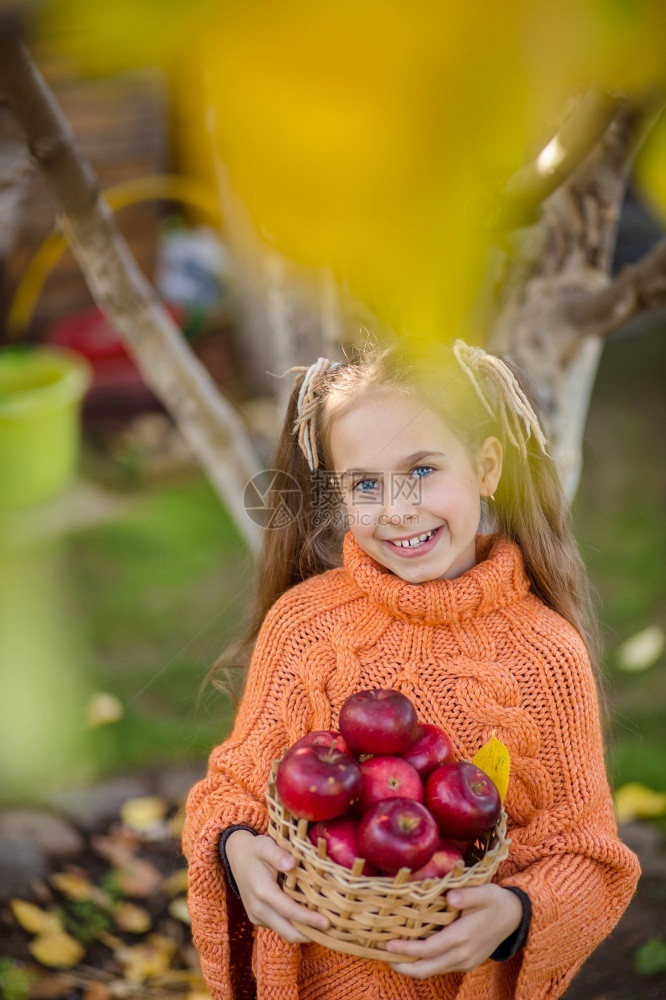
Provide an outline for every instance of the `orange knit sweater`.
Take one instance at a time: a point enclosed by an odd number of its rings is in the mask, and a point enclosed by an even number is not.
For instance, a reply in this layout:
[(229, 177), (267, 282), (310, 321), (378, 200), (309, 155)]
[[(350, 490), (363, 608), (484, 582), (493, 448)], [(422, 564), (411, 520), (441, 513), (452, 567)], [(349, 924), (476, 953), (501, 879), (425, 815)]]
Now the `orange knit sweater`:
[[(612, 930), (630, 901), (640, 875), (638, 860), (618, 838), (606, 774), (595, 684), (584, 645), (575, 629), (531, 594), (518, 547), (503, 536), (477, 536), (477, 565), (458, 578), (410, 585), (367, 556), (349, 532), (343, 543), (343, 566), (306, 580), (285, 593), (266, 616), (256, 644), (243, 697), (230, 738), (212, 752), (207, 775), (188, 794), (183, 842), (189, 865), (189, 903), (193, 933), (213, 1000), (243, 1000), (253, 996), (255, 975), (258, 1000), (539, 1000), (560, 997), (585, 959)], [(523, 888), (533, 905), (527, 944), (508, 962), (486, 961), (474, 970), (417, 980), (395, 973), (388, 964), (347, 956), (315, 944), (292, 945), (267, 928), (253, 928), (232, 892), (228, 892), (217, 846), (223, 828), (244, 822), (265, 833), (268, 819), (264, 798), (271, 762), (305, 732), (336, 727), (340, 706), (353, 691), (375, 687), (396, 688), (411, 697), (422, 720), (437, 724), (451, 735), (457, 757), (471, 757), (495, 730), (511, 752), (512, 770), (506, 802), (512, 846), (494, 881)]]

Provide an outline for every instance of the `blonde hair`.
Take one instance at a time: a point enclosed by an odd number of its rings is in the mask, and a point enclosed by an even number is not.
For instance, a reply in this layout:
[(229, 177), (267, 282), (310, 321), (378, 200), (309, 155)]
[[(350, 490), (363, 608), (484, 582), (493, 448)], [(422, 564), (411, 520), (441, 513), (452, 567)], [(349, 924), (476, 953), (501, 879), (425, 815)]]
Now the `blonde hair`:
[[(454, 353), (442, 345), (428, 345), (427, 356), (404, 343), (397, 347), (382, 347), (370, 339), (353, 351), (350, 361), (339, 366), (319, 361), (309, 369), (298, 369), (271, 467), (290, 475), (300, 489), (268, 496), (267, 505), (291, 504), (290, 519), (279, 531), (266, 530), (258, 561), (255, 604), (243, 637), (223, 654), (209, 675), (217, 687), (236, 698), (230, 671), (246, 667), (264, 617), (276, 600), (294, 584), (341, 564), (341, 547), (346, 528), (340, 513), (341, 501), (325, 470), (331, 470), (330, 433), (335, 420), (350, 409), (363, 394), (389, 391), (417, 395), (436, 410), (473, 457), (487, 436), (497, 436), (504, 448), (503, 470), (492, 503), (484, 507), (484, 529), (508, 536), (519, 545), (533, 593), (574, 626), (585, 642), (601, 688), (599, 669), (599, 634), (586, 573), (574, 537), (570, 511), (539, 426), (537, 401), (518, 362), (507, 355), (471, 354), (465, 344)], [(307, 377), (307, 433), (303, 430), (302, 388)]]

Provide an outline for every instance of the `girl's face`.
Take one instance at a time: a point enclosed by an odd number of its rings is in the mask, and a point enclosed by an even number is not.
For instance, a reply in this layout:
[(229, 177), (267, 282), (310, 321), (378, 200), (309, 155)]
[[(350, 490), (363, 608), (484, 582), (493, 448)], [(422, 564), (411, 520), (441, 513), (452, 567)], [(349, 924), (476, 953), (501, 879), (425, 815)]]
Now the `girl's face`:
[[(348, 526), (364, 552), (398, 576), (411, 583), (458, 576), (475, 564), (475, 537), (480, 523), (480, 497), (494, 492), (501, 474), (502, 446), (496, 438), (487, 438), (474, 458), (431, 406), (421, 399), (390, 391), (363, 397), (344, 414), (334, 419), (328, 440), (332, 461), (341, 489)], [(396, 545), (398, 541), (415, 544)]]

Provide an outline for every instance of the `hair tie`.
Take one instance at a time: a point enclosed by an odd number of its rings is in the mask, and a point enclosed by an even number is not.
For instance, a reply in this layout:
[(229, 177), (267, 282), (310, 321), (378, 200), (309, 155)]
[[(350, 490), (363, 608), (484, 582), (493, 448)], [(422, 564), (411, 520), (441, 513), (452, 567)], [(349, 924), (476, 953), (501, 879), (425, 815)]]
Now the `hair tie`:
[(306, 371), (300, 389), (297, 404), (297, 417), (294, 424), (293, 432), (298, 435), (298, 443), (308, 463), (309, 468), (314, 471), (318, 466), (318, 458), (314, 420), (317, 405), (316, 386), (320, 376), (336, 370), (342, 366), (341, 362), (334, 361), (321, 357), (309, 367), (303, 366), (294, 366), (287, 371), (291, 372)]
[(494, 418), (496, 417), (493, 407), (478, 381), (475, 372), (490, 378), (494, 384), (498, 395), (499, 413), (503, 429), (511, 443), (520, 451), (523, 460), (527, 459), (526, 444), (532, 434), (543, 454), (547, 454), (547, 443), (534, 410), (511, 369), (497, 356), (486, 353), (482, 348), (470, 346), (460, 339), (453, 344), (453, 353), (461, 368), (470, 381), (485, 410)]

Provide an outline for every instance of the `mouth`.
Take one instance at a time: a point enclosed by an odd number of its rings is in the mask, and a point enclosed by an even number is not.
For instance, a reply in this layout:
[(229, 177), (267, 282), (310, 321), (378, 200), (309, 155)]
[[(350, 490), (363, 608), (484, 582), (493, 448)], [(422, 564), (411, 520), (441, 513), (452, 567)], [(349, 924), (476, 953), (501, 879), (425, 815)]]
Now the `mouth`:
[(442, 530), (441, 526), (437, 528), (401, 539), (391, 540), (384, 540), (384, 544), (389, 547), (393, 551), (402, 555), (407, 555), (418, 552), (419, 554), (433, 547)]

